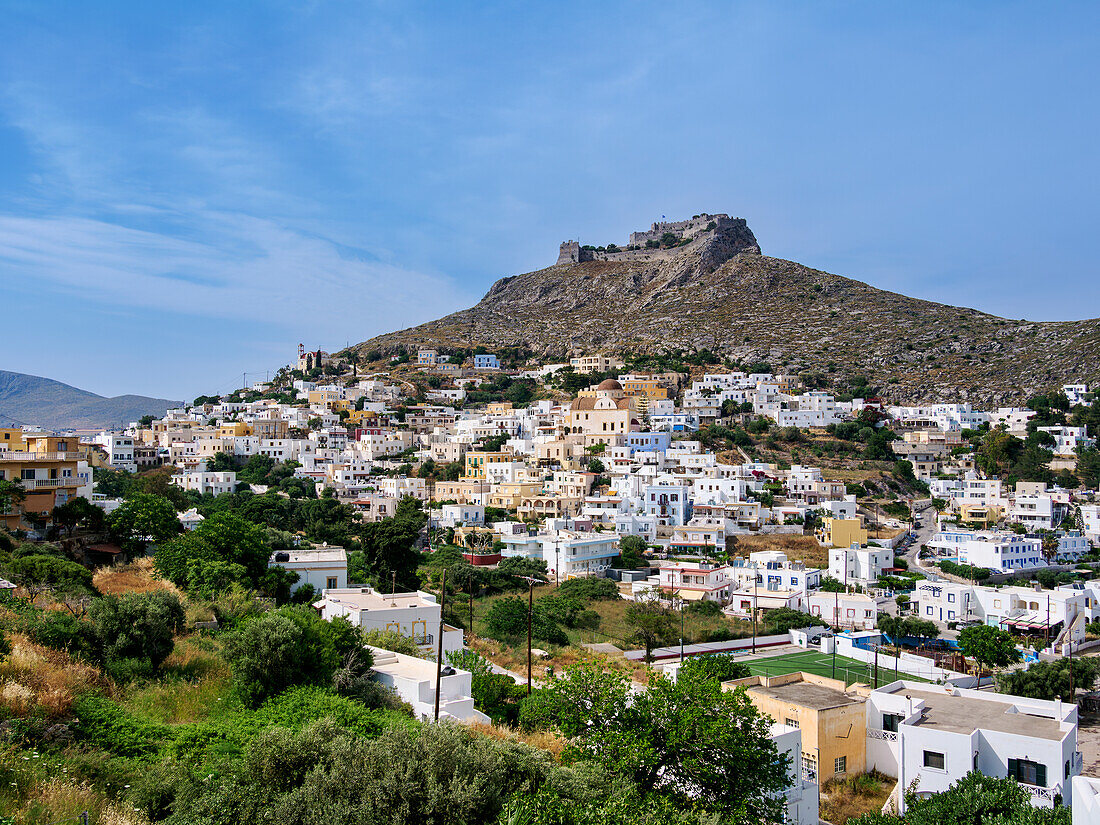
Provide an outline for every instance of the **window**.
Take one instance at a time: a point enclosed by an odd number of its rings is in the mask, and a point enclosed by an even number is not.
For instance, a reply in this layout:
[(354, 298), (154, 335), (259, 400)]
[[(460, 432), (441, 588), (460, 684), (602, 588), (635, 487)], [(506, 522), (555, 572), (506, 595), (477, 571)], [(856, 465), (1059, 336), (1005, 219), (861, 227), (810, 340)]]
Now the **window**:
[(927, 750), (923, 752), (923, 766), (938, 770), (945, 770), (945, 755), (942, 753), (932, 752)]
[(807, 779), (812, 780), (816, 778), (817, 771), (816, 758), (810, 754), (803, 753), (802, 758), (802, 768), (803, 774)]
[(1018, 759), (1008, 759), (1008, 777), (1016, 779), (1019, 783), (1043, 787), (1047, 787), (1047, 770), (1046, 766), (1030, 760)]
[(331, 589), (335, 589), (338, 584), (338, 577), (327, 577), (327, 581), (326, 588)]
[(896, 714), (884, 713), (882, 719), (882, 730), (897, 733), (899, 725), (903, 718), (902, 714)]
[(949, 593), (948, 596), (948, 602), (954, 602), (955, 600), (955, 594), (953, 593)]
[(32, 468), (24, 468), (21, 472), (21, 478), (24, 480), (33, 480), (35, 477), (35, 470)]
[(800, 727), (798, 719), (789, 718), (784, 719), (784, 725), (791, 727), (798, 728)]
[(834, 758), (834, 773), (838, 774), (842, 774), (846, 773), (846, 756)]

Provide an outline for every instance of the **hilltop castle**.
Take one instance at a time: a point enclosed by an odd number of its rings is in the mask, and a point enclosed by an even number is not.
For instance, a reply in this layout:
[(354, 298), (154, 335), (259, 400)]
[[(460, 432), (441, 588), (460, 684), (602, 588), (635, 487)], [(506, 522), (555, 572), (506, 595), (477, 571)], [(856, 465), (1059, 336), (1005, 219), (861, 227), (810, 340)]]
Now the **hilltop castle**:
[(702, 238), (721, 238), (739, 251), (760, 253), (759, 247), (744, 218), (731, 218), (726, 214), (710, 214), (704, 213), (682, 221), (654, 222), (649, 230), (631, 233), (628, 243), (624, 248), (610, 243), (606, 247), (582, 246), (575, 239), (561, 242), (557, 264), (574, 264), (588, 261), (601, 260), (619, 261), (668, 257), (677, 249)]

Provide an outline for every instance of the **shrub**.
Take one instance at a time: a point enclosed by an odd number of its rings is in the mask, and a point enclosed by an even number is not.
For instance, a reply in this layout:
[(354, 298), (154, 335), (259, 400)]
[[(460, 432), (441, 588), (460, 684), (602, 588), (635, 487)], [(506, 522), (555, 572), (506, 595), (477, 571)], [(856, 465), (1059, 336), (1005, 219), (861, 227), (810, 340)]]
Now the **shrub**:
[(749, 668), (744, 663), (735, 661), (732, 656), (721, 654), (709, 654), (689, 657), (679, 669), (678, 678), (712, 678), (722, 682), (747, 677), (751, 675)]
[(618, 599), (620, 596), (616, 582), (610, 579), (590, 577), (568, 579), (560, 585), (557, 591), (559, 595), (570, 596), (589, 600)]

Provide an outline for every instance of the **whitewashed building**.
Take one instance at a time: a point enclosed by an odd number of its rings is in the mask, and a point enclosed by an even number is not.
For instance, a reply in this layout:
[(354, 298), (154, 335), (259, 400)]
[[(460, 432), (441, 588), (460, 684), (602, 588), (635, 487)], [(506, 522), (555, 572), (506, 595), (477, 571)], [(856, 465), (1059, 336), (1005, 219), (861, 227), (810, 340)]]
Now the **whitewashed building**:
[[(905, 791), (911, 787), (921, 796), (942, 792), (974, 769), (989, 777), (1014, 778), (1027, 790), (1034, 806), (1052, 808), (1057, 797), (1066, 805), (1072, 805), (1071, 779), (1082, 771), (1083, 759), (1077, 748), (1077, 706), (1069, 703), (1028, 699), (988, 692), (900, 680), (871, 692), (866, 703), (867, 767), (898, 778), (897, 787)], [(895, 800), (904, 813), (904, 799)]]

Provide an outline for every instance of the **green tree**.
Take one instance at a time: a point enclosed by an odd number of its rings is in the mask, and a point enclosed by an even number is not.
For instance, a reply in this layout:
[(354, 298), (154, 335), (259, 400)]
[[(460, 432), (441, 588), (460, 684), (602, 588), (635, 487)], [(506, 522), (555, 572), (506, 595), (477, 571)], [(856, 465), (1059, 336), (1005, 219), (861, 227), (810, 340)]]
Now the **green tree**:
[(233, 671), (236, 691), (245, 704), (254, 707), (267, 698), (297, 684), (328, 684), (347, 656), (357, 653), (362, 644), (360, 632), (341, 616), (329, 622), (322, 619), (310, 608), (302, 606), (287, 606), (248, 621), (243, 628), (227, 636), (225, 650)]
[(958, 642), (965, 655), (970, 656), (980, 665), (990, 669), (1004, 667), (1019, 661), (1022, 657), (1016, 646), (1015, 640), (1010, 633), (987, 625), (965, 627), (959, 634)]
[(674, 632), (675, 618), (673, 612), (655, 600), (633, 601), (627, 608), (625, 614), (626, 623), (632, 628), (630, 639), (644, 646), (646, 663), (652, 662), (652, 651), (657, 647), (671, 642), (676, 636)]
[(1000, 778), (988, 777), (977, 771), (972, 771), (944, 791), (923, 798), (913, 793), (906, 794), (906, 815), (872, 813), (848, 820), (848, 825), (1070, 825), (1071, 819), (1070, 809), (1065, 807), (1039, 808), (1032, 806), (1029, 795), (1024, 786), (1012, 778)]
[(153, 674), (174, 649), (174, 636), (182, 630), (184, 622), (184, 609), (175, 594), (159, 590), (141, 594), (130, 593), (120, 597), (109, 596), (93, 601), (88, 611), (88, 618), (98, 640), (100, 660), (104, 667), (114, 678), (122, 680), (138, 677), (147, 678)]
[(1095, 447), (1082, 448), (1078, 447), (1076, 451), (1077, 457), (1076, 474), (1081, 483), (1086, 487), (1094, 490), (1100, 486), (1100, 451)]
[(721, 682), (749, 677), (751, 673), (747, 665), (742, 662), (735, 661), (732, 656), (723, 654), (709, 654), (688, 657), (679, 670), (678, 678), (686, 675), (692, 678), (711, 678)]
[(630, 535), (621, 537), (619, 542), (620, 554), (624, 567), (631, 568), (637, 568), (646, 565), (645, 552), (647, 549), (647, 544), (644, 539), (639, 536)]
[(63, 504), (53, 508), (51, 515), (53, 521), (63, 527), (70, 537), (74, 533), (76, 528), (83, 524), (88, 530), (97, 530), (101, 528), (105, 521), (104, 511), (87, 500), (82, 495), (68, 500)]
[(635, 784), (642, 793), (658, 793), (684, 811), (698, 805), (735, 823), (779, 821), (781, 804), (777, 795), (788, 783), (789, 764), (785, 755), (779, 754), (769, 735), (770, 721), (753, 707), (743, 690), (724, 691), (715, 678), (682, 673), (676, 681), (654, 673), (647, 690), (635, 693), (628, 702), (629, 680), (625, 675), (586, 665), (570, 667), (564, 678), (555, 680), (548, 690), (562, 733), (571, 738), (571, 752), (596, 760)]
[(210, 472), (215, 472), (238, 471), (238, 463), (234, 456), (219, 450), (214, 455), (207, 468)]
[(154, 563), (158, 573), (170, 581), (201, 598), (212, 598), (235, 583), (255, 590), (267, 572), (270, 549), (266, 542), (263, 529), (232, 512), (224, 512), (213, 515), (202, 522), (195, 529), (167, 542), (158, 549)]
[(73, 596), (78, 597), (97, 593), (92, 581), (92, 573), (85, 567), (73, 561), (53, 555), (37, 554), (13, 557), (5, 567), (5, 574), (14, 583), (24, 588), (29, 595), (32, 602), (43, 592), (50, 591), (57, 597)]
[(21, 504), (26, 498), (26, 491), (22, 484), (17, 480), (11, 480), (0, 478), (0, 512), (2, 512), (14, 509), (16, 505)]
[(167, 498), (149, 493), (135, 493), (121, 504), (107, 519), (112, 534), (122, 547), (129, 552), (143, 552), (149, 543), (159, 543), (179, 534), (182, 530), (175, 508)]
[(784, 608), (766, 611), (763, 622), (766, 629), (773, 634), (781, 634), (786, 633), (791, 629), (797, 629), (815, 626), (827, 626), (821, 618), (790, 608)]
[(1100, 670), (1100, 660), (1086, 657), (1076, 657), (1072, 659), (1064, 658), (1051, 662), (1033, 662), (1025, 669), (1004, 670), (996, 676), (998, 691), (1027, 698), (1050, 700), (1057, 698), (1067, 701), (1074, 701), (1076, 690), (1091, 691)]

